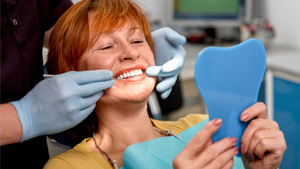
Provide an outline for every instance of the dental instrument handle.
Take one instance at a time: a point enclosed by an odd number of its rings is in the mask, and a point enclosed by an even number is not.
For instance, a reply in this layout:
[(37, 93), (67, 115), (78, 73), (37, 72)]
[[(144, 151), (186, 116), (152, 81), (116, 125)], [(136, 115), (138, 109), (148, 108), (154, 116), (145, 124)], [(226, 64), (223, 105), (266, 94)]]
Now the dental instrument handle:
[[(43, 74), (43, 77), (46, 78), (51, 78), (55, 76), (55, 74)], [(109, 78), (111, 79), (107, 79), (110, 80), (120, 80), (117, 78)]]
[(43, 74), (43, 77), (46, 78), (51, 78), (56, 75), (53, 74)]

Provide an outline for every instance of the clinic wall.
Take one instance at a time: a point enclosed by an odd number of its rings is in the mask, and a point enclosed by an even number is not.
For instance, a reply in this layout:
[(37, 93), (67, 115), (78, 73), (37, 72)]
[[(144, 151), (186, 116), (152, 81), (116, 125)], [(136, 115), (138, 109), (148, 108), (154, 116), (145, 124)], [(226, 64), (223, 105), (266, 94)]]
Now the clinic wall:
[(150, 16), (152, 21), (154, 22), (158, 22), (159, 26), (166, 26), (167, 20), (167, 0), (136, 0), (148, 13)]
[(274, 40), (274, 43), (300, 48), (300, 21), (299, 23), (300, 11), (299, 9), (300, 5), (300, 1), (298, 0), (264, 0), (265, 2), (265, 12), (266, 16), (271, 22), (274, 27), (276, 32), (276, 36)]

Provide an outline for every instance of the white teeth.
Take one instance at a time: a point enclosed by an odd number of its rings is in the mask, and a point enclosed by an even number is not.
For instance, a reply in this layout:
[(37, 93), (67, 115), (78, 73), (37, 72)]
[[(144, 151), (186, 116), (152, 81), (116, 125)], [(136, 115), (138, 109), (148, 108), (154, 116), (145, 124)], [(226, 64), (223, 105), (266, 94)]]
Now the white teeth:
[(141, 73), (143, 73), (141, 69), (135, 69), (137, 70), (133, 70), (129, 72), (123, 73), (123, 74), (118, 76), (117, 78), (120, 79), (129, 78), (127, 77), (139, 76), (143, 74)]

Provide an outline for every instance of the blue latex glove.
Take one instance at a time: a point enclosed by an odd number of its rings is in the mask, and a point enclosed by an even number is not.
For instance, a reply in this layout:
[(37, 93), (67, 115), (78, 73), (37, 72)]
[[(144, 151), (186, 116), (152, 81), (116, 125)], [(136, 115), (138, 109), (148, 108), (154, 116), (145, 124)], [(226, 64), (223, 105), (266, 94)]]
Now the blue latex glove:
[(151, 66), (146, 69), (146, 74), (149, 76), (159, 76), (158, 81), (160, 82), (156, 87), (157, 92), (162, 92), (161, 97), (164, 99), (168, 97), (172, 89), (172, 88), (176, 81), (178, 75), (183, 68), (186, 53), (182, 45), (186, 42), (186, 38), (178, 33), (171, 29), (166, 27), (167, 28), (162, 28), (152, 32), (153, 44), (154, 45), (155, 57), (156, 66)]
[(17, 111), (22, 127), (22, 137), (21, 142), (42, 135), (54, 134), (68, 129), (76, 125), (86, 118), (94, 109), (97, 101), (101, 98), (104, 90), (110, 87), (114, 84), (114, 80), (109, 80), (113, 74), (107, 70), (94, 70), (96, 71), (69, 72), (55, 76), (44, 80), (39, 83), (25, 96), (21, 100), (12, 102)]

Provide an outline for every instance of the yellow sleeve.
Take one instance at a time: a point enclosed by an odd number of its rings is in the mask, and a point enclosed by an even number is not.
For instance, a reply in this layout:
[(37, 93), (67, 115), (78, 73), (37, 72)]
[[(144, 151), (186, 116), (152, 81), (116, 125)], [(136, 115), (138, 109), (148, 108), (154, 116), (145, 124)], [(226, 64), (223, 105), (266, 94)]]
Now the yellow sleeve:
[(62, 159), (58, 157), (54, 157), (50, 159), (43, 168), (44, 169), (59, 169), (57, 168), (62, 169), (73, 169), (73, 167), (72, 166), (67, 163), (69, 162), (67, 162)]
[(196, 124), (208, 118), (208, 115), (204, 114), (189, 114), (189, 115), (183, 118), (181, 118), (177, 121), (164, 121), (152, 120), (155, 126), (163, 130), (171, 130), (176, 134), (178, 134)]
[(48, 161), (44, 167), (44, 169), (86, 169), (84, 168), (93, 169), (112, 169), (112, 167), (108, 161), (104, 159), (104, 157), (100, 154), (91, 152), (89, 148), (88, 149), (87, 140), (91, 138), (87, 138), (70, 150), (69, 150), (50, 159)]

